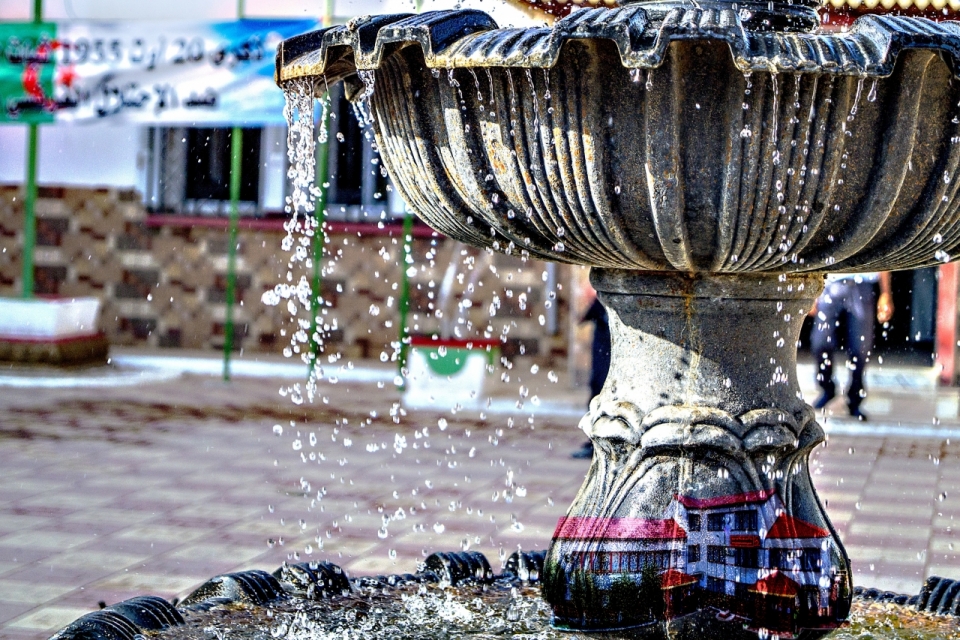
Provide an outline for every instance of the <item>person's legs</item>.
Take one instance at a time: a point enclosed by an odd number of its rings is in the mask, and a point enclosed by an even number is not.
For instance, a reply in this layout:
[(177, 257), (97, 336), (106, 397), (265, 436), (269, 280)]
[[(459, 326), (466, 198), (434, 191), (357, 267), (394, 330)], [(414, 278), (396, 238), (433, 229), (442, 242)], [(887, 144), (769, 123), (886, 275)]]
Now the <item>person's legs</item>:
[[(590, 400), (588, 400), (588, 407), (593, 398), (600, 394), (608, 375), (611, 359), (611, 341), (610, 330), (605, 309), (601, 306), (599, 302), (595, 300), (594, 304), (588, 312), (586, 318), (591, 319), (595, 324), (592, 348), (591, 376), (589, 381), (590, 393)], [(594, 449), (592, 441), (588, 440), (579, 449), (570, 455), (574, 458), (592, 458)]]
[(851, 380), (847, 393), (849, 410), (852, 416), (865, 420), (866, 416), (860, 410), (860, 406), (866, 395), (864, 380), (866, 366), (874, 345), (874, 328), (876, 304), (876, 293), (873, 283), (852, 284), (847, 304), (847, 310), (849, 315), (847, 349), (851, 372)]
[(811, 333), (811, 349), (816, 366), (816, 380), (821, 390), (821, 396), (814, 402), (814, 407), (818, 409), (823, 408), (836, 394), (836, 384), (833, 377), (833, 357), (837, 347), (837, 325), (843, 309), (843, 282), (829, 283), (824, 292), (818, 300), (816, 313)]

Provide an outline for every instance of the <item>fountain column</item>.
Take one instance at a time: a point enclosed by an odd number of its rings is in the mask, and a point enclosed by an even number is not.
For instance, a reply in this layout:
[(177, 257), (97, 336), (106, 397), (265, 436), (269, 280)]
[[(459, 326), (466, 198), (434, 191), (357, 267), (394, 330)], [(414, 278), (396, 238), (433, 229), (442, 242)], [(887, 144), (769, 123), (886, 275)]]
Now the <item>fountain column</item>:
[(847, 613), (850, 595), (849, 561), (811, 485), (808, 455), (825, 438), (811, 408), (802, 400), (796, 376), (796, 345), (803, 320), (823, 287), (823, 275), (722, 275), (653, 273), (594, 269), (590, 278), (609, 313), (612, 337), (612, 362), (606, 384), (579, 425), (595, 444), (595, 455), (584, 484), (566, 516), (560, 520), (548, 558), (546, 594), (555, 608), (557, 625), (576, 628), (636, 626), (678, 618), (712, 600), (716, 607), (769, 626), (757, 608), (786, 607), (785, 618), (801, 614), (807, 628), (830, 628)]

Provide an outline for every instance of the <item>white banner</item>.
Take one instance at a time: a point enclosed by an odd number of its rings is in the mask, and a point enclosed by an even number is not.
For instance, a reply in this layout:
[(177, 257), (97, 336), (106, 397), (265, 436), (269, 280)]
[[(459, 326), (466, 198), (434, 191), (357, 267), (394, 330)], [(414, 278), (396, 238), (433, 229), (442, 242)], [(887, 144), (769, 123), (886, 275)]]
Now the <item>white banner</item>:
[(233, 22), (206, 24), (161, 23), (48, 23), (46, 32), (36, 36), (36, 28), (25, 24), (22, 38), (7, 24), (4, 57), (0, 64), (5, 81), (0, 83), (0, 96), (5, 108), (0, 121), (46, 121), (73, 122), (86, 121), (194, 125), (232, 124), (261, 125), (283, 123), (283, 95), (273, 82), (275, 52), (280, 40), (321, 27), (315, 20), (245, 20)]

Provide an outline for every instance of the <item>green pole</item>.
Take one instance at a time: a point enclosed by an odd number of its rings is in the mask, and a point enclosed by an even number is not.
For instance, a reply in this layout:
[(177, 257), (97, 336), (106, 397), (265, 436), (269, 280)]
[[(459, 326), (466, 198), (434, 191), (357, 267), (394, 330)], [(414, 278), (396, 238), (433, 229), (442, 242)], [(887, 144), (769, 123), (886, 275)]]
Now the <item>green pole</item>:
[[(34, 294), (34, 266), (35, 260), (36, 226), (35, 206), (37, 195), (37, 171), (39, 127), (36, 123), (28, 124), (27, 159), (24, 202), (24, 244), (22, 258), (22, 278), (21, 296), (26, 299), (32, 298)], [(42, 0), (33, 0), (33, 23), (39, 25), (42, 21), (43, 9)]]
[(36, 227), (35, 206), (37, 195), (37, 187), (38, 125), (32, 122), (28, 127), (27, 161), (24, 206), (24, 243), (22, 259), (22, 297), (26, 299), (32, 298), (34, 294), (34, 261), (36, 237)]
[[(308, 379), (312, 375), (321, 347), (319, 332), (322, 298), (322, 264), (325, 240), (324, 232), (325, 210), (327, 205), (329, 182), (329, 145), (326, 135), (318, 142), (315, 154), (316, 161), (315, 180), (319, 192), (315, 202), (314, 214), (317, 223), (312, 240), (312, 249), (313, 269), (311, 281), (312, 302), (311, 307), (310, 352), (312, 356), (308, 371)], [(333, 26), (334, 0), (326, 0), (321, 25), (325, 28)], [(328, 104), (326, 108), (322, 108), (319, 130), (326, 131), (329, 109), (335, 108), (333, 104)], [(322, 102), (330, 99), (329, 92), (320, 97)]]
[(239, 219), (239, 201), (240, 195), (243, 130), (238, 126), (233, 126), (231, 133), (230, 207), (229, 237), (228, 244), (228, 266), (226, 294), (226, 310), (223, 377), (225, 381), (230, 381), (230, 360), (234, 342), (234, 309), (236, 293), (236, 261)]
[[(230, 208), (230, 213), (228, 235), (228, 261), (227, 270), (225, 334), (224, 345), (223, 377), (224, 381), (230, 381), (230, 364), (235, 335), (234, 318), (234, 311), (236, 292), (236, 260), (239, 218), (239, 207), (242, 161), (242, 144), (243, 136), (242, 129), (238, 126), (233, 126), (231, 132)], [(243, 20), (245, 13), (245, 0), (237, 0), (237, 12), (238, 20)]]
[(398, 373), (402, 378), (407, 359), (409, 348), (409, 332), (407, 324), (407, 319), (409, 310), (410, 290), (410, 283), (407, 271), (412, 262), (412, 241), (413, 219), (412, 213), (408, 209), (404, 215), (403, 225), (401, 280), (401, 289), (399, 303), (400, 323), (399, 332), (400, 350), (398, 361)]

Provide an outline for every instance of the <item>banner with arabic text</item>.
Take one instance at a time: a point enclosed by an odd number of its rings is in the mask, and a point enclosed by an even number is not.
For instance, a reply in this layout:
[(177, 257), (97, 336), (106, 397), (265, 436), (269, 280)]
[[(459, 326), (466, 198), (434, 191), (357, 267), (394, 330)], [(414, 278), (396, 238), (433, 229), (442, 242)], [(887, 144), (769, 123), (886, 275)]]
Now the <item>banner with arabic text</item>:
[(114, 23), (86, 22), (52, 23), (0, 23), (0, 123), (57, 122), (106, 122), (181, 125), (283, 124), (283, 95), (273, 82), (274, 58), (279, 41), (321, 27), (316, 20), (243, 20), (232, 22), (203, 24), (154, 22)]

